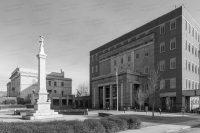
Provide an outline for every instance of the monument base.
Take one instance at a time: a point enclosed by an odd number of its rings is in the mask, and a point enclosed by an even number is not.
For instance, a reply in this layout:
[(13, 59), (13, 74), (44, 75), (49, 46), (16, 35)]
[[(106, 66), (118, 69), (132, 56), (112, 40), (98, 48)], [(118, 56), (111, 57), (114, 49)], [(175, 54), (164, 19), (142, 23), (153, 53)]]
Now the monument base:
[(22, 119), (29, 120), (36, 120), (43, 119), (56, 118), (63, 117), (63, 115), (62, 114), (58, 114), (58, 112), (54, 112), (56, 111), (50, 109), (50, 104), (52, 103), (48, 102), (43, 102), (45, 103), (38, 102), (35, 106), (34, 104), (34, 108), (35, 110), (30, 112), (26, 112), (26, 115), (22, 116)]

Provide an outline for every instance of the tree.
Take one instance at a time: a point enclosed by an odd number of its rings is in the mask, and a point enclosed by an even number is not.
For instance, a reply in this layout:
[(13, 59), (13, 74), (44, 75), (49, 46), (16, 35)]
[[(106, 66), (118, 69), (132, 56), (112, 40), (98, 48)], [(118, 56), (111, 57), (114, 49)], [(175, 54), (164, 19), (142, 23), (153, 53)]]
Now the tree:
[(158, 106), (159, 106), (160, 102), (160, 87), (159, 89), (160, 85), (160, 79), (161, 73), (160, 75), (159, 69), (155, 69), (151, 72), (152, 73), (148, 75), (148, 86), (149, 84), (147, 91), (149, 100), (149, 104), (152, 108), (152, 118), (154, 118), (154, 108)]
[(85, 96), (89, 96), (89, 83), (87, 82), (86, 82), (79, 84), (79, 85), (77, 89), (77, 92), (76, 96), (78, 97)]
[(137, 103), (138, 105), (139, 103), (140, 108), (140, 112), (141, 110), (141, 106), (145, 104), (144, 103), (146, 100), (148, 96), (148, 94), (146, 90), (141, 87), (139, 87), (135, 95), (135, 100)]

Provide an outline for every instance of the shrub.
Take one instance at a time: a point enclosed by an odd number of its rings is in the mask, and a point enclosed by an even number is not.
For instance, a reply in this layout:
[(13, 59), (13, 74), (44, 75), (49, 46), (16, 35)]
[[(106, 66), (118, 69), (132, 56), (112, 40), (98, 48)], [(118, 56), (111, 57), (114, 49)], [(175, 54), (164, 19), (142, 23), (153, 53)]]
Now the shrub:
[(11, 132), (9, 133), (33, 133), (33, 131), (27, 127), (23, 125), (16, 125), (11, 127), (10, 127), (9, 131)]
[(123, 131), (128, 129), (129, 127), (129, 126), (126, 120), (122, 119), (119, 118), (115, 116), (113, 116), (105, 118), (111, 121), (113, 121), (117, 124), (119, 131)]
[(85, 122), (84, 123), (88, 125), (88, 126), (92, 131), (90, 132), (95, 133), (105, 133), (105, 128), (104, 127), (98, 120), (94, 119), (87, 119), (83, 121)]
[(141, 124), (141, 122), (139, 118), (133, 116), (127, 115), (128, 116), (125, 115), (123, 116), (117, 116), (117, 117), (126, 121), (127, 121), (129, 128), (130, 129), (136, 129), (140, 128)]
[(101, 119), (99, 120), (100, 122), (104, 127), (106, 131), (106, 133), (114, 133), (118, 131), (119, 130), (116, 123), (115, 122), (104, 119)]
[(82, 123), (84, 122), (80, 122), (77, 124), (73, 125), (74, 132), (77, 133), (92, 133), (92, 130), (87, 126), (89, 125)]

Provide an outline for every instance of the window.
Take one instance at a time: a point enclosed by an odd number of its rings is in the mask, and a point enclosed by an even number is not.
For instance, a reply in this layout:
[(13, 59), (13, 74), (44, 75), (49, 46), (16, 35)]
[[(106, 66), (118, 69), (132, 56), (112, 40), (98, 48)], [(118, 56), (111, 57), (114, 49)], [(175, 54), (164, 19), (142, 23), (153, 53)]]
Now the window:
[(185, 42), (185, 50), (187, 50), (187, 39)]
[(144, 69), (144, 73), (147, 74), (149, 73), (149, 66), (145, 66)]
[(165, 71), (165, 61), (160, 61), (160, 71)]
[(57, 82), (55, 80), (54, 82), (54, 86), (57, 86)]
[(121, 59), (121, 64), (123, 64), (123, 56)]
[(170, 78), (170, 88), (172, 89), (176, 88), (176, 78), (172, 78), (171, 80)]
[(197, 31), (195, 29), (195, 38), (197, 41)]
[(187, 21), (185, 19), (185, 30), (187, 30)]
[(175, 49), (176, 49), (176, 39), (174, 38), (175, 39), (171, 39), (170, 42), (170, 50)]
[(189, 79), (188, 81), (188, 89), (192, 88), (191, 87), (191, 84)]
[(195, 88), (193, 89), (197, 89), (197, 83), (195, 81)]
[(192, 26), (192, 37), (194, 37), (194, 28)]
[(187, 60), (185, 58), (185, 68), (187, 71)]
[(190, 43), (188, 43), (188, 50), (190, 53)]
[(197, 58), (197, 48), (195, 48), (195, 55)]
[(194, 54), (194, 46), (192, 44), (192, 54)]
[(59, 99), (53, 99), (53, 105), (55, 106), (59, 106)]
[(96, 64), (96, 72), (98, 72), (98, 66)]
[(165, 51), (165, 43), (164, 42), (160, 44), (160, 53), (166, 52)]
[(92, 66), (92, 74), (94, 72), (94, 68)]
[(160, 26), (160, 34), (164, 34), (165, 32), (165, 24), (164, 24)]
[(176, 29), (176, 21), (174, 20), (173, 19), (170, 23), (170, 30)]
[(54, 93), (57, 93), (57, 90), (54, 90)]
[(193, 90), (194, 88), (194, 83), (195, 82), (191, 81), (192, 87)]
[(192, 62), (192, 72), (194, 72), (194, 64)]
[(51, 86), (51, 81), (48, 81), (48, 85)]
[(185, 89), (187, 89), (187, 79), (185, 79)]
[(198, 41), (199, 43), (200, 37), (199, 32), (198, 34)]
[(93, 54), (91, 57), (92, 63), (93, 61)]
[(188, 69), (190, 72), (190, 62), (188, 60)]
[(188, 32), (190, 35), (190, 23), (189, 26)]
[(61, 86), (63, 87), (64, 86), (64, 82), (61, 82)]
[(162, 89), (160, 90), (165, 89), (165, 80), (161, 80), (160, 83), (160, 89)]
[(172, 58), (171, 60), (170, 58), (170, 69), (176, 69), (176, 58)]
[(116, 60), (114, 60), (114, 66), (116, 66)]
[(139, 54), (137, 53), (135, 57), (135, 59), (138, 59), (139, 58)]
[(98, 52), (96, 55), (96, 60), (98, 60)]
[(149, 55), (148, 50), (149, 49), (144, 49), (145, 56), (147, 57)]
[(195, 65), (195, 74), (197, 74), (197, 65)]
[(131, 54), (128, 54), (128, 61), (131, 61)]

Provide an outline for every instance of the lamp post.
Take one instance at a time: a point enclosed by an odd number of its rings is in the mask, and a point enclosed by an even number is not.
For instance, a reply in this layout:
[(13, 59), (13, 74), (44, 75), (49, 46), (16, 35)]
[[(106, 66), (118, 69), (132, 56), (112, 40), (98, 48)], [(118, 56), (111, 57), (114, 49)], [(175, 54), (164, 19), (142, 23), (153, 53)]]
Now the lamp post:
[(116, 81), (117, 93), (117, 113), (118, 111), (118, 68), (116, 66)]
[(33, 101), (32, 102), (34, 106), (35, 100), (35, 89), (32, 89), (33, 95), (32, 93), (33, 97), (32, 96)]

